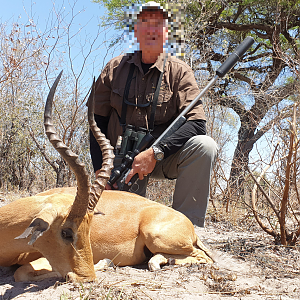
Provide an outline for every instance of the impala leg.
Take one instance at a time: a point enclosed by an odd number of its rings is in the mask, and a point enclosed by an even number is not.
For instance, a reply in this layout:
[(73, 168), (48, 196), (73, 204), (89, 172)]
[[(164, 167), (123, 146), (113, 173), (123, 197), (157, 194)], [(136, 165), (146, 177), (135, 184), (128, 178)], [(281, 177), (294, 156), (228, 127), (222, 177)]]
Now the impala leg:
[(60, 273), (56, 272), (53, 271), (52, 268), (47, 259), (42, 257), (38, 259), (27, 264), (23, 265), (18, 268), (14, 274), (14, 278), (16, 282), (31, 281), (40, 281), (49, 278), (58, 277), (62, 277)]
[(170, 254), (160, 253), (155, 255), (149, 260), (148, 265), (150, 271), (154, 271), (159, 270), (161, 269), (161, 265), (169, 264), (170, 265), (174, 265), (195, 264), (204, 264), (208, 263), (209, 264), (213, 263), (213, 260), (209, 257), (202, 251), (197, 249), (190, 255)]
[(161, 269), (161, 265), (167, 264), (168, 263), (168, 259), (166, 258), (165, 254), (159, 253), (157, 254), (156, 254), (149, 260), (148, 265), (150, 271), (156, 271)]
[(95, 271), (104, 270), (108, 268), (109, 267), (114, 267), (114, 263), (109, 259), (104, 259), (102, 260), (101, 260), (96, 264), (94, 266)]
[[(51, 266), (46, 258), (43, 257), (38, 259), (27, 264), (22, 265), (16, 270), (14, 274), (14, 278), (16, 282), (33, 281), (40, 281), (49, 278), (61, 278), (61, 273), (53, 271)], [(98, 263), (94, 265), (95, 271), (103, 270), (109, 267), (115, 267), (112, 261), (108, 259), (102, 259)], [(71, 280), (72, 282), (72, 278), (68, 278)]]

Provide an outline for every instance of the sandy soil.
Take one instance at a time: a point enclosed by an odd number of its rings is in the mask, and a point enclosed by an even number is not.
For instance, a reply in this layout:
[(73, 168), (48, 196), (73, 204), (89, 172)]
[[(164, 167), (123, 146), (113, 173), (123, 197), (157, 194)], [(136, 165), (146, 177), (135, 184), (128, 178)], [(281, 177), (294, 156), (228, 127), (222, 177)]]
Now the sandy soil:
[(36, 282), (15, 283), (13, 279), (14, 267), (8, 268), (0, 267), (0, 299), (110, 299), (187, 299), (191, 300), (202, 299), (270, 299), (275, 300), (300, 299), (300, 253), (298, 247), (290, 248), (274, 245), (272, 239), (260, 232), (245, 232), (232, 228), (224, 223), (215, 223), (209, 222), (205, 228), (195, 228), (196, 232), (204, 243), (212, 249), (217, 259), (217, 264), (211, 265), (165, 266), (160, 272), (149, 272), (146, 265), (133, 267), (111, 268), (105, 271), (97, 272), (98, 282), (88, 283), (81, 285), (67, 283), (62, 280), (53, 279)]

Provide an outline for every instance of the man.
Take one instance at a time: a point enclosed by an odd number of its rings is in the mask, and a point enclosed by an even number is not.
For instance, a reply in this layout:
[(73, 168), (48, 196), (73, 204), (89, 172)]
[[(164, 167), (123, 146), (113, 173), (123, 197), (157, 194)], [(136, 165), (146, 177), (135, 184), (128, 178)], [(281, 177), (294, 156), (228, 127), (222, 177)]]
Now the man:
[[(137, 19), (134, 25), (134, 34), (139, 44), (140, 51), (130, 54), (118, 56), (110, 61), (103, 70), (96, 83), (95, 108), (95, 120), (102, 131), (111, 141), (112, 145), (116, 145), (118, 136), (122, 135), (124, 126), (129, 124), (137, 128), (143, 127), (151, 130), (152, 135), (157, 138), (183, 109), (200, 93), (191, 68), (179, 59), (165, 54), (164, 49), (168, 36), (168, 13), (158, 3), (149, 2), (141, 6), (141, 10), (137, 15)], [(151, 147), (137, 155), (134, 160), (131, 170), (126, 179), (127, 184), (134, 174), (138, 174), (139, 178), (136, 193), (145, 196), (148, 177), (173, 179), (177, 178), (173, 200), (173, 208), (185, 214), (195, 225), (203, 227), (209, 195), (210, 176), (217, 153), (216, 143), (206, 135), (206, 122), (202, 104), (200, 100), (185, 116), (187, 120), (176, 132), (155, 147)], [(102, 162), (101, 152), (95, 140), (91, 135), (91, 154), (96, 175), (98, 173)], [(154, 128), (150, 128), (154, 94), (157, 87), (160, 75), (162, 79), (154, 117)], [(126, 103), (125, 118), (124, 113), (124, 103)]]

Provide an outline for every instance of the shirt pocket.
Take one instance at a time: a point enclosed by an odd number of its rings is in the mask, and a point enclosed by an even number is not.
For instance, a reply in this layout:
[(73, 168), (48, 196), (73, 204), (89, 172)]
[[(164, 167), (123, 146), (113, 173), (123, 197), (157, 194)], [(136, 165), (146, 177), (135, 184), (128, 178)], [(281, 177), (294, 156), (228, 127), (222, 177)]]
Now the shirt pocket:
[(158, 98), (156, 111), (155, 118), (155, 123), (158, 125), (164, 123), (168, 121), (173, 117), (176, 112), (176, 103), (174, 99), (173, 98), (173, 93), (169, 91), (169, 89), (162, 87), (161, 86), (160, 92)]
[[(116, 87), (112, 89), (111, 98), (111, 102), (112, 106), (114, 105), (118, 105), (123, 102), (123, 98), (125, 90), (125, 88), (120, 88)], [(132, 83), (129, 89), (128, 95), (128, 99), (127, 100), (134, 105), (136, 104), (136, 101), (135, 90)]]
[[(124, 88), (113, 88), (111, 92), (110, 102), (112, 107), (115, 108), (119, 115), (121, 115), (122, 108), (123, 102)], [(128, 95), (128, 101), (134, 105), (136, 104), (136, 100), (134, 88), (130, 88)]]

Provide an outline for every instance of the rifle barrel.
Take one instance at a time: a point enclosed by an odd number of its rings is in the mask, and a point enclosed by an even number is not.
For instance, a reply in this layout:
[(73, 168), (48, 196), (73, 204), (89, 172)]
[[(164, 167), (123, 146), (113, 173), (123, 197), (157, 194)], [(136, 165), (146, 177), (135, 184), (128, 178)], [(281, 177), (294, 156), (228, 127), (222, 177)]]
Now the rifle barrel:
[(235, 50), (217, 70), (215, 76), (206, 86), (199, 94), (176, 118), (169, 126), (159, 137), (153, 144), (153, 145), (157, 145), (167, 134), (169, 137), (169, 131), (172, 130), (173, 132), (173, 127), (177, 126), (176, 124), (180, 118), (184, 116), (199, 100), (215, 82), (219, 77), (223, 77), (235, 64), (250, 47), (254, 42), (254, 39), (249, 36), (245, 38), (245, 39)]
[(206, 86), (196, 97), (178, 116), (176, 118), (169, 126), (158, 138), (153, 144), (154, 145), (156, 145), (165, 137), (169, 130), (173, 129), (172, 128), (180, 118), (186, 114), (199, 100), (210, 88), (215, 82), (215, 81), (220, 77), (216, 75)]

